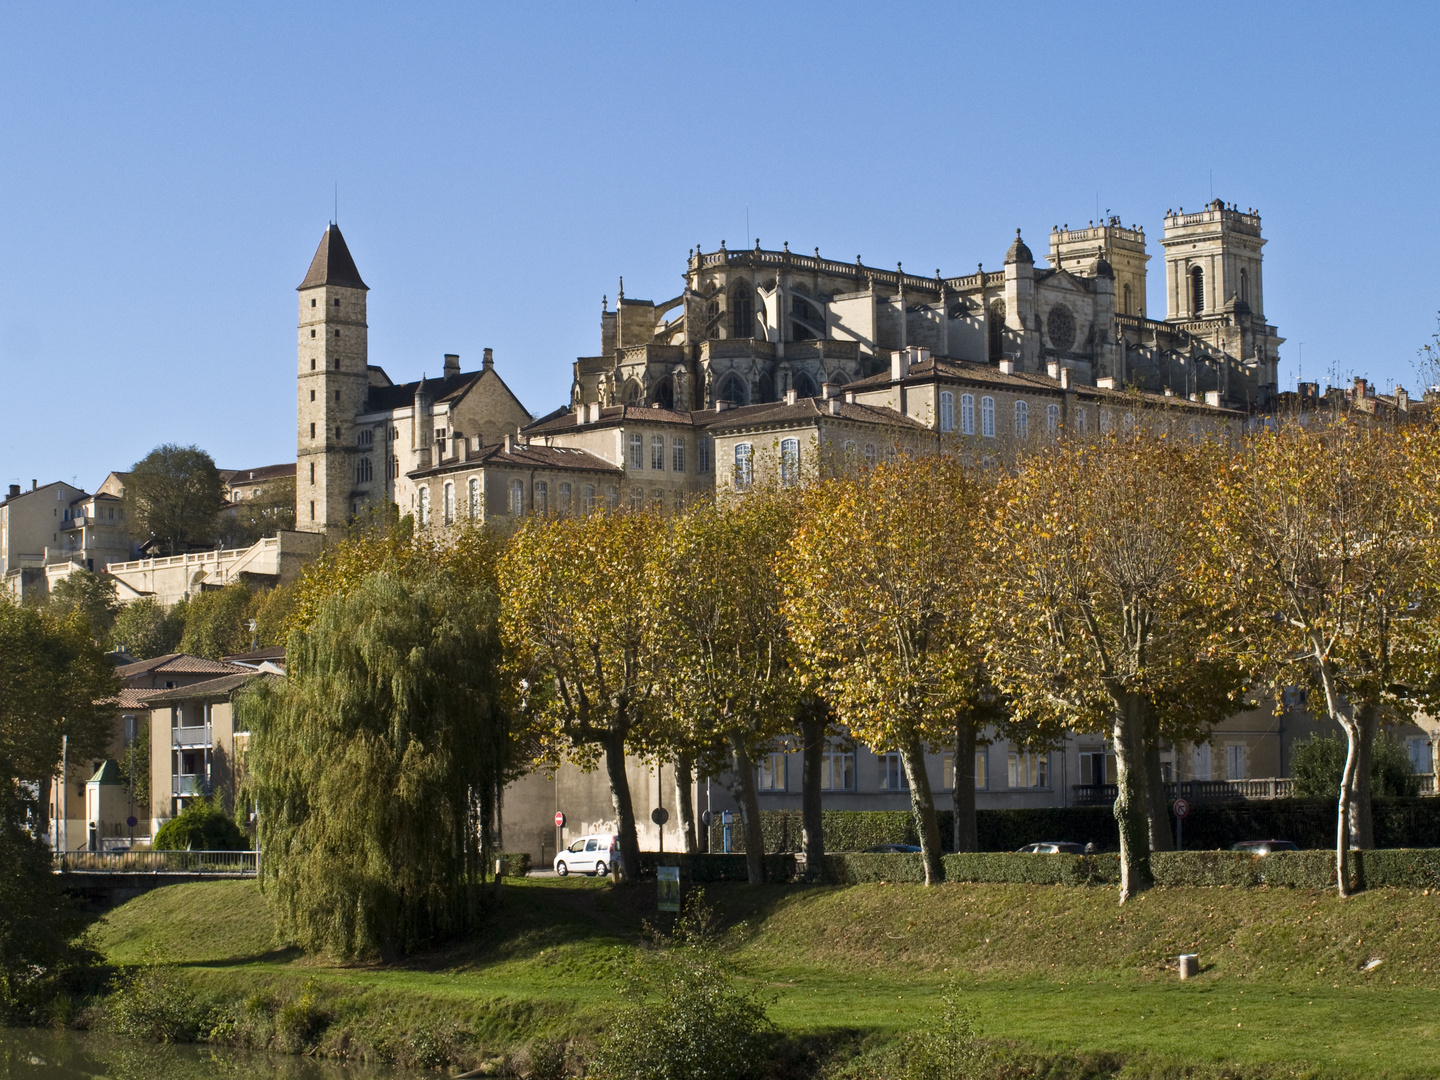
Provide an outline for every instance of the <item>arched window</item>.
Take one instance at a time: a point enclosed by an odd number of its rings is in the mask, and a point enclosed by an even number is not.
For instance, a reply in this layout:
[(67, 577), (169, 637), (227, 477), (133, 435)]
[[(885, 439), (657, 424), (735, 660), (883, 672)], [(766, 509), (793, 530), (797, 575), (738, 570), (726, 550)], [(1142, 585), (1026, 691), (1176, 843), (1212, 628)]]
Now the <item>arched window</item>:
[(697, 440), (697, 472), (703, 474), (709, 472), (711, 467), (711, 439), (707, 436), (699, 436)]
[(792, 338), (796, 341), (807, 340), (823, 336), (823, 320), (808, 301), (798, 296), (792, 300)]
[(596, 509), (596, 490), (594, 485), (586, 484), (583, 488), (583, 512), (588, 515)]
[(722, 381), (716, 399), (726, 401), (739, 405), (746, 404), (745, 383), (738, 374), (730, 373)]
[(613, 511), (618, 510), (620, 503), (620, 492), (618, 486), (612, 485), (607, 488), (606, 495), (606, 506), (608, 510)]
[(967, 393), (961, 395), (961, 433), (965, 435), (975, 435), (975, 403), (973, 395)]
[(1128, 435), (1134, 431), (1135, 427), (1135, 419), (1133, 413), (1127, 413), (1122, 418), (1122, 432)]
[(650, 465), (651, 469), (661, 471), (665, 470), (665, 438), (661, 435), (654, 435), (651, 440), (651, 456)]
[(625, 394), (625, 405), (638, 406), (642, 400), (642, 391), (639, 383), (632, 380), (627, 384)]
[(468, 515), (471, 520), (477, 520), (480, 515), (480, 486), (478, 478), (472, 477), (468, 482)]
[(811, 398), (816, 396), (818, 391), (812, 378), (806, 372), (799, 372), (795, 376), (792, 384), (798, 398)]
[(686, 469), (686, 444), (683, 437), (675, 437), (672, 441), (672, 471), (679, 473), (684, 473)]
[(1086, 410), (1083, 408), (1077, 408), (1075, 414), (1074, 431), (1080, 435), (1085, 435), (1087, 428), (1087, 421)]
[(854, 440), (845, 440), (843, 444), (843, 455), (846, 464), (853, 464), (858, 452), (858, 443)]
[(567, 514), (571, 511), (573, 494), (571, 483), (561, 483), (559, 487), (559, 503), (558, 510), (561, 515)]
[(631, 509), (637, 511), (642, 510), (644, 505), (644, 487), (636, 486), (631, 489), (630, 498)]
[(1242, 268), (1240, 271), (1240, 299), (1244, 302), (1248, 304), (1250, 300), (1248, 273), (1248, 269)]
[(987, 320), (988, 338), (988, 358), (991, 363), (997, 363), (1003, 358), (1005, 307), (1002, 301), (994, 304), (990, 307)]
[(1191, 306), (1191, 314), (1198, 316), (1203, 312), (1205, 305), (1204, 275), (1203, 270), (1200, 266), (1194, 266), (1190, 272)]
[(398, 454), (392, 454), (390, 465), (390, 479), (398, 478), (400, 470), (400, 466)]
[(752, 485), (753, 475), (753, 446), (749, 443), (737, 443), (734, 449), (734, 472), (733, 481), (734, 489), (738, 491), (748, 491)]
[(730, 296), (730, 308), (732, 319), (732, 338), (754, 338), (754, 325), (753, 302), (748, 285), (742, 283), (736, 286)]
[(864, 455), (865, 463), (869, 466), (874, 466), (877, 462), (877, 449), (875, 443), (866, 443), (864, 450)]
[(720, 335), (720, 307), (718, 299), (713, 299), (707, 303), (706, 313), (707, 337), (713, 339), (718, 339)]
[(455, 496), (453, 483), (446, 483), (443, 487), (443, 521), (446, 526), (453, 524), (455, 513)]
[(1057, 404), (1049, 404), (1047, 407), (1047, 432), (1053, 435), (1058, 431), (1060, 419), (1060, 406)]
[(358, 459), (357, 464), (357, 483), (362, 484), (369, 484), (373, 478), (373, 470), (372, 459), (367, 456)]
[(990, 438), (995, 437), (994, 401), (992, 397), (986, 396), (981, 398), (981, 433), (983, 437)]
[(786, 438), (781, 441), (780, 450), (781, 482), (783, 486), (792, 486), (799, 480), (800, 455), (800, 444), (797, 438)]
[(1112, 414), (1110, 410), (1106, 409), (1099, 410), (1099, 430), (1102, 435), (1107, 435), (1112, 431), (1113, 425)]
[(369, 447), (373, 445), (373, 430), (369, 429), (362, 429), (358, 435), (358, 444), (362, 447)]
[(533, 507), (535, 513), (542, 516), (547, 515), (549, 510), (548, 495), (548, 483), (544, 481), (536, 481), (534, 484)]
[(422, 485), (418, 492), (418, 511), (419, 523), (422, 528), (429, 524), (429, 515), (430, 495), (428, 487)]
[(656, 513), (663, 512), (665, 493), (663, 489), (659, 488), (655, 488), (652, 492), (652, 508)]
[(629, 438), (629, 450), (627, 464), (630, 469), (643, 469), (643, 435), (636, 433), (632, 433)]
[(1123, 288), (1122, 299), (1122, 314), (1128, 315), (1132, 314), (1132, 290), (1130, 285), (1126, 284)]
[(672, 379), (666, 378), (656, 386), (652, 402), (667, 410), (673, 409), (675, 404)]
[(941, 391), (939, 397), (939, 426), (942, 433), (953, 432), (954, 424), (953, 393), (949, 391)]
[(1028, 439), (1028, 404), (1024, 401), (1016, 401), (1014, 407), (1014, 434), (1017, 439)]
[(523, 515), (525, 510), (524, 481), (516, 479), (511, 481), (509, 488), (509, 512), (512, 517), (518, 517)]

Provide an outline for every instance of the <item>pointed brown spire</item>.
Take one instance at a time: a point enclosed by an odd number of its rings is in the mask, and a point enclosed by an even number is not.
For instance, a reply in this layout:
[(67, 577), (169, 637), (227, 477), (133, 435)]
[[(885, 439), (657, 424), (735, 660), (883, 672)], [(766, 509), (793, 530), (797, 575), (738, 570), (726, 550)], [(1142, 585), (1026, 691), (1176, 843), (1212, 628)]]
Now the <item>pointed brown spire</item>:
[(327, 285), (368, 290), (360, 275), (338, 226), (331, 222), (322, 238), (305, 278), (297, 288), (303, 290)]

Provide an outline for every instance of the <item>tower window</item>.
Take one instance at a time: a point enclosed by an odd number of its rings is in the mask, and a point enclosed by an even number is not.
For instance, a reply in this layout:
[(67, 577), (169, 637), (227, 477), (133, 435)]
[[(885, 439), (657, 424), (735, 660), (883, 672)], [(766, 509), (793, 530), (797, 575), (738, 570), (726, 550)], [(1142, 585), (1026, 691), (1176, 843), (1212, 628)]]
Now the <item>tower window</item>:
[(316, 394), (314, 390), (311, 390), (309, 396), (309, 400), (313, 402), (316, 398)]
[(310, 520), (314, 521), (316, 516), (315, 511), (315, 502), (311, 500), (309, 510), (310, 508)]
[(314, 308), (316, 307), (316, 301), (313, 297), (310, 302), (311, 307)]
[(335, 394), (335, 401), (338, 403), (340, 400), (340, 391), (336, 389)]
[(1127, 315), (1132, 314), (1132, 291), (1131, 287), (1128, 283), (1123, 290), (1122, 313)]
[(309, 466), (309, 481), (312, 486), (315, 482), (315, 465), (312, 461)]
[(335, 369), (340, 371), (341, 366), (341, 362), (338, 357), (335, 362)]
[(339, 298), (335, 298), (333, 303), (336, 308), (340, 307), (341, 302)]
[(341, 427), (337, 426), (335, 430), (336, 430), (336, 436), (337, 440), (342, 439), (342, 431)]
[(334, 333), (334, 336), (338, 338), (340, 335), (341, 337), (341, 331), (337, 328)]
[(748, 287), (740, 286), (731, 295), (732, 336), (738, 338), (749, 338), (754, 336), (754, 327), (753, 306)]
[(316, 426), (313, 422), (310, 425), (310, 438), (313, 439), (316, 437)]
[(373, 479), (373, 467), (371, 458), (367, 456), (359, 459), (357, 463), (357, 483), (364, 484), (368, 484)]
[(316, 370), (316, 361), (313, 357), (311, 360), (310, 368), (312, 371)]
[(1204, 309), (1204, 275), (1202, 267), (1196, 266), (1190, 270), (1191, 300), (1191, 310), (1193, 315), (1199, 315)]
[(316, 336), (316, 330), (311, 328), (310, 335), (313, 338), (317, 337)]
[(1240, 274), (1240, 299), (1248, 304), (1250, 300), (1248, 276), (1248, 271), (1242, 267)]

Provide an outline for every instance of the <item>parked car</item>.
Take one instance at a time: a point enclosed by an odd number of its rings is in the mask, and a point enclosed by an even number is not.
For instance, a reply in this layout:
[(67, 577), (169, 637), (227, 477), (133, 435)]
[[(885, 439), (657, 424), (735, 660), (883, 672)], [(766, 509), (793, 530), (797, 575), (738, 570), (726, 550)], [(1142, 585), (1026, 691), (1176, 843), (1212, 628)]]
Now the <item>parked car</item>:
[(1287, 840), (1253, 840), (1240, 842), (1232, 845), (1231, 851), (1248, 853), (1254, 855), (1266, 855), (1279, 851), (1294, 851), (1299, 850), (1295, 843)]
[(1039, 842), (1026, 845), (1019, 849), (1017, 853), (1054, 854), (1060, 853), (1071, 854), (1084, 854), (1086, 850), (1084, 845), (1071, 842)]
[(864, 849), (864, 853), (918, 853), (922, 851), (921, 846), (901, 843), (884, 843)]
[(618, 836), (611, 834), (592, 834), (579, 837), (555, 856), (554, 865), (555, 872), (562, 877), (572, 872), (593, 874), (599, 876), (604, 876), (615, 863), (618, 845)]

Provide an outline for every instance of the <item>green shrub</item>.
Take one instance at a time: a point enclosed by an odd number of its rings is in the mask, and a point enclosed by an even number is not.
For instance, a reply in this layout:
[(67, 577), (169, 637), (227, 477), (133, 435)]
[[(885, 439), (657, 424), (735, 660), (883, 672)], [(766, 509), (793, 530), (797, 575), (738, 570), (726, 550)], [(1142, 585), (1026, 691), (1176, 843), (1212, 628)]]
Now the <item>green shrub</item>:
[[(1440, 888), (1440, 850), (1433, 849), (1421, 850), (1390, 849), (1386, 850), (1369, 850), (1358, 853), (1361, 870), (1361, 879), (1365, 888), (1391, 887), (1400, 888)], [(1330, 862), (1333, 880), (1333, 856)]]
[(1242, 852), (1220, 851), (1181, 851), (1177, 852), (1156, 852), (1151, 855), (1151, 864), (1156, 884), (1168, 886), (1222, 886), (1246, 887), (1258, 884), (1261, 878), (1258, 866), (1262, 858)]
[[(640, 852), (641, 876), (654, 877), (658, 865), (676, 866), (680, 867), (682, 883), (704, 883), (724, 881), (748, 881), (746, 860), (743, 854), (666, 854), (662, 857), (654, 852)], [(795, 874), (795, 859), (785, 854), (766, 855), (765, 864), (766, 881), (783, 882), (791, 880)]]
[(1335, 859), (1333, 851), (1317, 850), (1272, 853), (1260, 860), (1257, 869), (1260, 882), (1270, 885), (1279, 885), (1302, 888), (1328, 888), (1335, 884)]
[(231, 818), (217, 805), (209, 799), (199, 799), (192, 802), (177, 816), (164, 823), (156, 833), (151, 846), (156, 850), (239, 851), (251, 848), (248, 839)]
[(315, 983), (311, 980), (306, 982), (300, 996), (297, 1000), (283, 1004), (276, 1013), (274, 1021), (276, 1048), (288, 1053), (298, 1053), (312, 1045), (317, 1035), (325, 1028), (328, 1018), (318, 1006)]
[(837, 884), (856, 884), (866, 882), (925, 882), (923, 858), (917, 853), (838, 853), (826, 855), (824, 866), (824, 880)]
[(524, 877), (530, 872), (532, 865), (532, 858), (530, 852), (503, 852), (499, 857), (503, 870), (503, 876), (510, 877)]
[(978, 1075), (985, 1056), (976, 1038), (976, 1013), (964, 1005), (958, 982), (952, 982), (942, 996), (942, 1012), (936, 1027), (913, 1034), (906, 1054), (905, 1069), (906, 1080), (967, 1080)]
[(563, 1080), (566, 1074), (567, 1042), (562, 1039), (543, 1039), (532, 1042), (527, 1051), (528, 1069), (525, 1075), (528, 1080)]
[(1119, 879), (1119, 858), (1112, 854), (1086, 855), (1054, 854), (1050, 855), (985, 852), (947, 855), (943, 861), (946, 880), (954, 882), (1077, 885), (1117, 883)]
[(171, 967), (152, 963), (118, 978), (105, 1002), (105, 1027), (120, 1036), (157, 1042), (193, 1042), (210, 1029), (211, 1009), (197, 998), (193, 988), (180, 978)]
[[(1316, 735), (1295, 745), (1292, 767), (1297, 797), (1321, 798), (1333, 802), (1338, 800), (1340, 783), (1347, 755), (1347, 743), (1333, 733), (1324, 737)], [(1396, 740), (1383, 732), (1375, 738), (1372, 750), (1371, 797), (1413, 797), (1419, 794), (1418, 782), (1406, 749)]]

